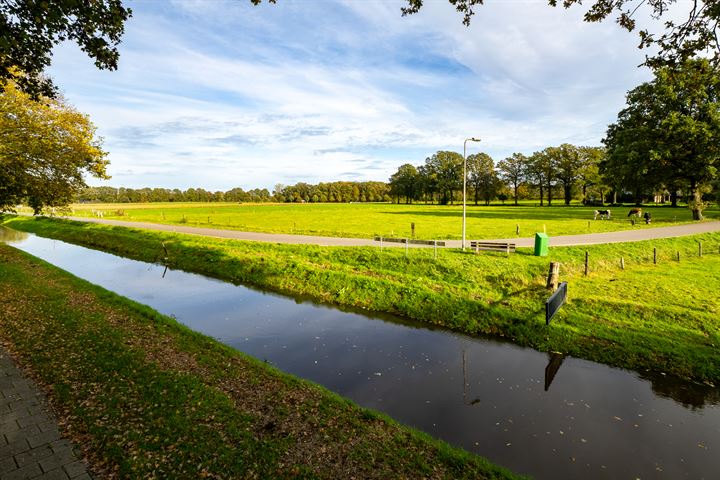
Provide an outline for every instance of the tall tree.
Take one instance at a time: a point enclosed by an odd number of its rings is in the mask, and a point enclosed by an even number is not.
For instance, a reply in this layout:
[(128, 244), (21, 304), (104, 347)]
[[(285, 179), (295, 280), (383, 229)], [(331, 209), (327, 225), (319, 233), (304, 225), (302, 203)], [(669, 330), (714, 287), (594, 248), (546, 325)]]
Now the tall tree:
[(498, 168), (501, 174), (501, 177), (513, 188), (514, 204), (518, 206), (518, 193), (520, 185), (526, 180), (527, 168), (529, 161), (527, 157), (520, 153), (515, 153), (511, 156), (506, 158), (498, 163)]
[[(55, 97), (57, 92), (50, 78), (40, 74), (51, 64), (52, 48), (65, 40), (76, 42), (86, 54), (93, 59), (97, 68), (113, 70), (117, 68), (119, 55), (117, 47), (124, 32), (124, 23), (132, 14), (131, 9), (123, 7), (121, 0), (55, 0), (49, 1), (27, 0), (5, 0), (0, 2), (0, 92), (10, 82), (36, 99), (42, 96)], [(25, 76), (15, 80), (13, 72), (16, 68), (25, 72)]]
[(599, 194), (600, 202), (602, 205), (604, 202), (604, 197), (607, 187), (600, 173), (599, 166), (605, 157), (605, 149), (602, 147), (590, 147), (584, 146), (579, 148), (579, 152), (581, 161), (581, 165), (579, 171), (579, 181), (582, 192), (582, 201), (585, 205), (588, 201), (588, 189), (591, 188)]
[(562, 185), (565, 205), (569, 205), (572, 199), (572, 191), (577, 182), (580, 178), (582, 163), (581, 153), (579, 149), (572, 145), (566, 143), (554, 148), (549, 148), (548, 152), (552, 157), (551, 161), (554, 163), (556, 177)]
[(467, 167), (469, 174), (469, 184), (474, 192), (474, 204), (478, 204), (479, 199), (483, 199), (486, 205), (489, 205), (490, 201), (496, 197), (499, 186), (499, 182), (493, 159), (487, 153), (478, 153), (467, 156)]
[(436, 191), (440, 194), (440, 203), (444, 205), (454, 202), (454, 193), (462, 188), (463, 156), (457, 152), (445, 151), (438, 151), (430, 157), (426, 159), (427, 172), (434, 177)]
[(555, 155), (553, 147), (549, 147), (540, 152), (535, 152), (529, 157), (528, 174), (540, 191), (540, 205), (543, 206), (543, 194), (547, 192), (547, 202), (548, 206), (552, 206), (552, 188), (556, 178), (556, 169), (554, 159)]
[(391, 194), (397, 198), (405, 197), (405, 204), (413, 203), (411, 202), (416, 199), (420, 191), (420, 178), (416, 167), (410, 164), (405, 164), (398, 168), (397, 172), (390, 177), (389, 181)]
[[(639, 48), (658, 47), (655, 55), (646, 59), (646, 63), (653, 67), (678, 64), (703, 52), (709, 52), (712, 56), (714, 64), (720, 62), (720, 6), (717, 0), (692, 0), (683, 5), (688, 11), (684, 20), (676, 21), (669, 12), (670, 8), (677, 0), (593, 0), (583, 17), (585, 22), (601, 22), (612, 16), (621, 27), (632, 32), (636, 26), (635, 13), (644, 5), (649, 8), (640, 11), (649, 11), (652, 20), (663, 20), (664, 31), (658, 34), (643, 30), (639, 31), (640, 41)], [(474, 7), (483, 4), (485, 0), (448, 0), (463, 17), (463, 23), (468, 26), (474, 13)], [(406, 0), (409, 6), (401, 8), (403, 15), (417, 13), (422, 7), (425, 0)], [(582, 0), (548, 0), (548, 4), (554, 7), (560, 4), (566, 8), (583, 4)]]
[(0, 96), (0, 210), (12, 208), (25, 200), (37, 214), (45, 206), (65, 206), (86, 186), (83, 176), (87, 174), (100, 178), (107, 178), (105, 153), (101, 148), (100, 140), (95, 137), (95, 128), (87, 116), (82, 114), (60, 100), (43, 99), (36, 101), (10, 81)]
[(627, 107), (619, 113), (617, 122), (609, 126), (605, 142), (608, 149), (608, 160), (602, 164), (605, 171), (615, 167), (625, 174), (625, 184), (642, 176), (655, 186), (681, 178), (688, 182), (692, 199), (690, 203), (694, 220), (702, 219), (702, 194), (709, 184), (717, 177), (720, 164), (720, 73), (705, 59), (689, 60), (676, 67), (665, 67), (657, 70), (654, 80), (643, 84), (630, 91), (627, 96)]

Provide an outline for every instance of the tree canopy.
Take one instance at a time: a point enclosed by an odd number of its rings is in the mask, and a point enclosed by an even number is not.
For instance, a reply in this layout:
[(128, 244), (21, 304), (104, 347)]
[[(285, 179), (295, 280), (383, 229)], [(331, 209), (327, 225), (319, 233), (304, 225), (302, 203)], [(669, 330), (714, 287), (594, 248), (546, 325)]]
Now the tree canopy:
[[(655, 33), (644, 30), (639, 31), (641, 49), (656, 45), (659, 50), (656, 55), (647, 58), (646, 63), (653, 67), (676, 64), (706, 51), (711, 53), (714, 63), (720, 63), (720, 0), (694, 0), (687, 2), (689, 9), (685, 20), (678, 22), (668, 18), (671, 5), (675, 4), (677, 0), (593, 0), (584, 16), (585, 22), (600, 22), (612, 17), (623, 28), (632, 32), (636, 26), (635, 14), (643, 7), (649, 11), (652, 19), (663, 20), (664, 32)], [(448, 0), (463, 17), (463, 23), (469, 26), (474, 12), (474, 7), (484, 4), (484, 0)], [(406, 0), (409, 6), (401, 8), (403, 16), (419, 12), (425, 0)], [(582, 4), (582, 0), (548, 0), (548, 4), (554, 7), (560, 4), (566, 8)]]
[[(131, 9), (123, 6), (121, 0), (95, 0), (91, 1), (63, 0), (42, 1), (32, 0), (5, 0), (0, 2), (0, 92), (8, 82), (16, 82), (16, 87), (28, 93), (37, 100), (40, 96), (55, 97), (57, 92), (51, 80), (40, 74), (50, 65), (53, 46), (65, 40), (74, 41), (93, 61), (99, 69), (116, 69), (119, 56), (117, 47), (124, 32), (124, 23), (132, 14)], [(12, 72), (16, 69), (26, 72), (24, 77), (15, 80)]]
[(601, 165), (602, 172), (625, 188), (655, 187), (661, 186), (677, 190), (679, 182), (684, 181), (689, 187), (694, 219), (702, 219), (702, 193), (718, 175), (720, 163), (720, 74), (704, 59), (689, 60), (674, 68), (667, 67), (659, 69), (653, 81), (644, 83), (629, 92), (627, 96), (627, 107), (619, 113), (617, 122), (609, 126), (605, 141), (608, 151), (608, 157)]
[(95, 128), (87, 116), (77, 111), (60, 100), (44, 99), (36, 101), (17, 87), (14, 82), (8, 82), (4, 92), (0, 93), (0, 210), (12, 210), (18, 203), (25, 202), (37, 213), (45, 206), (66, 206), (85, 185), (83, 174), (89, 174), (99, 178), (106, 178), (106, 154), (101, 148), (101, 141), (95, 137)]

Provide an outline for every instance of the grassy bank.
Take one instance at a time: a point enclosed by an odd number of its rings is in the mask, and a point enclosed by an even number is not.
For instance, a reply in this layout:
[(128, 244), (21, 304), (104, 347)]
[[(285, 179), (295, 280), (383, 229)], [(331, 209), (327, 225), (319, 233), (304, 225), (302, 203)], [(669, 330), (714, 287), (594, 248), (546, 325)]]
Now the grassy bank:
[[(105, 219), (125, 220), (273, 233), (287, 233), (343, 237), (370, 238), (377, 235), (387, 237), (412, 237), (411, 225), (415, 224), (415, 237), (423, 239), (460, 239), (461, 233), (462, 205), (344, 204), (243, 204), (175, 203), (147, 204), (74, 204), (74, 216), (92, 216), (101, 211)], [(514, 238), (519, 228), (520, 236), (530, 236), (545, 229), (551, 236), (647, 228), (691, 222), (691, 212), (685, 207), (646, 206), (642, 208), (653, 215), (653, 223), (649, 226), (641, 222), (633, 226), (627, 216), (630, 207), (609, 207), (612, 213), (611, 220), (593, 220), (594, 207), (585, 207), (581, 205), (542, 207), (526, 204), (519, 206), (468, 206), (467, 219), (467, 238)], [(714, 207), (706, 211), (707, 219), (720, 219), (720, 210)]]
[[(393, 313), (473, 334), (500, 335), (544, 351), (556, 351), (617, 366), (662, 372), (715, 384), (720, 382), (720, 303), (717, 293), (720, 288), (720, 233), (645, 242), (551, 249), (550, 258), (539, 258), (522, 249), (515, 255), (462, 253), (456, 250), (441, 250), (435, 260), (432, 250), (412, 250), (407, 258), (403, 249), (335, 248), (300, 245), (276, 245), (215, 239), (71, 222), (14, 218), (6, 222), (9, 226), (151, 262), (165, 257), (161, 242), (166, 246), (169, 266), (290, 294), (308, 296), (325, 302)], [(548, 329), (544, 322), (545, 280), (549, 260), (561, 262), (561, 279), (570, 282), (569, 301)], [(589, 251), (590, 275), (583, 276), (584, 251)], [(698, 240), (704, 242), (705, 256), (698, 258)], [(658, 265), (652, 263), (653, 247), (658, 249)], [(620, 270), (620, 257), (624, 257), (626, 270)], [(682, 261), (675, 260), (678, 251)]]
[(511, 478), (510, 474), (478, 457), (450, 447), (423, 434), (407, 429), (380, 415), (358, 407), (316, 385), (294, 378), (177, 324), (174, 320), (74, 277), (32, 257), (0, 244), (0, 338), (19, 360), (50, 393), (50, 401), (61, 416), (64, 427), (78, 443), (102, 477), (139, 478)]

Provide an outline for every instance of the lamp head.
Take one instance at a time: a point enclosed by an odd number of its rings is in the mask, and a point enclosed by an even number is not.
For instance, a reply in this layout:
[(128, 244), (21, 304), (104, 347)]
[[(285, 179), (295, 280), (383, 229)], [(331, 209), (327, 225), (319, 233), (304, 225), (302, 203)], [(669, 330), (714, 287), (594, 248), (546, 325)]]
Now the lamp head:
[(472, 137), (468, 139), (471, 141), (475, 142), (479, 142), (482, 141), (478, 138)]

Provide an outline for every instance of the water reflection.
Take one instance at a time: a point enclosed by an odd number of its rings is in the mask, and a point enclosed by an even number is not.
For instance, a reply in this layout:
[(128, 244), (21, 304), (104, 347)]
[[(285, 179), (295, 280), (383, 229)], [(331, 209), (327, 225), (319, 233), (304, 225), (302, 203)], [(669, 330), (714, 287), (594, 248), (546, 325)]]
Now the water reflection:
[(20, 243), (28, 239), (29, 234), (25, 232), (19, 231), (2, 226), (0, 226), (0, 242), (4, 242), (10, 244)]
[(173, 316), (190, 327), (296, 375), (316, 381), (362, 405), (382, 411), (395, 418), (519, 472), (542, 478), (712, 478), (720, 468), (720, 456), (711, 453), (720, 446), (720, 410), (717, 390), (665, 377), (657, 378), (616, 369), (573, 358), (538, 352), (495, 340), (472, 338), (386, 316), (369, 316), (248, 289), (212, 279), (126, 259), (30, 235), (17, 246), (83, 278)]

